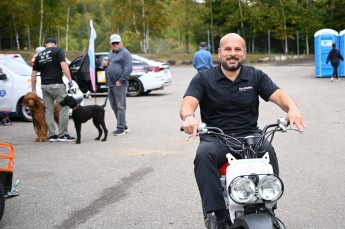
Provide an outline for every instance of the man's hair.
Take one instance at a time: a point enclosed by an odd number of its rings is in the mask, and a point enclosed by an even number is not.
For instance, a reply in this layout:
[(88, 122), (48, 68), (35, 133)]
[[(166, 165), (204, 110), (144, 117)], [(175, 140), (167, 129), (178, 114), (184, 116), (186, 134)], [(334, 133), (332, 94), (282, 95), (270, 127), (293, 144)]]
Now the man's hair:
[(336, 43), (332, 43), (332, 48), (336, 48)]

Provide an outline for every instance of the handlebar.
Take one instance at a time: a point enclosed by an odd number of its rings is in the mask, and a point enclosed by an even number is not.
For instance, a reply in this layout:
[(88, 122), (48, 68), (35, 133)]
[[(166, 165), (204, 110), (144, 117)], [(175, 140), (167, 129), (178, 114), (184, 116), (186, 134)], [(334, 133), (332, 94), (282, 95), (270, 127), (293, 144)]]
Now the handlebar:
[[(230, 150), (235, 153), (240, 154), (240, 155), (244, 153), (246, 157), (256, 157), (258, 154), (258, 150), (263, 143), (267, 140), (271, 145), (274, 135), (274, 133), (278, 131), (285, 133), (288, 130), (289, 122), (283, 118), (279, 118), (276, 123), (266, 125), (263, 129), (260, 137), (249, 136), (240, 138), (236, 138), (229, 135), (224, 134), (221, 128), (215, 127), (207, 127), (205, 123), (199, 124), (197, 132), (198, 132), (198, 135), (212, 135), (218, 138), (219, 141), (227, 145)], [(180, 131), (184, 131), (183, 127), (180, 127)], [(187, 136), (187, 142), (188, 140), (192, 135)], [(274, 129), (269, 131), (270, 128), (276, 128)]]
[[(278, 127), (282, 130), (280, 131), (286, 132), (288, 127), (290, 124), (290, 122), (284, 118), (279, 118), (276, 123), (266, 125), (263, 129), (263, 133), (266, 133), (268, 129), (272, 128), (273, 127)], [(215, 127), (207, 127), (205, 123), (200, 123), (197, 131), (200, 134), (207, 134), (208, 132), (208, 130), (215, 130), (219, 132), (220, 134), (224, 134), (224, 131), (223, 133), (222, 129)], [(184, 131), (183, 126), (180, 127), (180, 128), (181, 133), (182, 132)]]

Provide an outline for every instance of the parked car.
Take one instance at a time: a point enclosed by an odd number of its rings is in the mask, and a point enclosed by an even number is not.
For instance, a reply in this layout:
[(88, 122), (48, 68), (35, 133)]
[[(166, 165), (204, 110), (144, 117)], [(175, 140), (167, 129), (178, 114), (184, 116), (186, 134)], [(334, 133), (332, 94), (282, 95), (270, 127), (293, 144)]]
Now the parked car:
[[(132, 54), (132, 61), (133, 63), (132, 72), (129, 78), (129, 82), (128, 91), (127, 95), (131, 97), (149, 93), (155, 90), (161, 90), (168, 86), (172, 84), (172, 76), (169, 67), (169, 65)], [(96, 78), (96, 82), (97, 92), (107, 92), (108, 90), (106, 83), (105, 72), (101, 64), (105, 57), (109, 54), (105, 52), (95, 53)], [(72, 61), (69, 66), (72, 77), (78, 83), (78, 76), (80, 67), (82, 64), (84, 55), (81, 55)]]
[(28, 64), (28, 62), (20, 55), (22, 54), (0, 54), (0, 57), (6, 57), (14, 59), (24, 64)]
[[(22, 103), (24, 97), (28, 92), (32, 91), (31, 83), (31, 79), (32, 67), (25, 63), (22, 63), (12, 58), (0, 56), (0, 116), (3, 116), (5, 112), (10, 116), (19, 116), (27, 121), (33, 121), (29, 111), (27, 107), (23, 106)], [(41, 80), (40, 76), (37, 76), (36, 92), (41, 99), (42, 97), (41, 84)], [(66, 85), (68, 81), (66, 77), (62, 77)], [(77, 88), (79, 86), (75, 84)]]

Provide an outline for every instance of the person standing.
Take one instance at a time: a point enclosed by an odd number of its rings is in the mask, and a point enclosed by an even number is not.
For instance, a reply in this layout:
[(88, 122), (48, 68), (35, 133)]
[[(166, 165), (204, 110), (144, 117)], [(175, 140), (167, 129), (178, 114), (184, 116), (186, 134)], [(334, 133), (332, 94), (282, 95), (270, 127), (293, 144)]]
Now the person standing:
[(332, 43), (332, 48), (329, 53), (326, 61), (327, 66), (329, 61), (330, 61), (333, 68), (333, 71), (331, 79), (332, 83), (334, 81), (334, 77), (336, 81), (340, 81), (339, 77), (338, 76), (338, 67), (341, 59), (342, 61), (344, 60), (342, 55), (341, 55), (339, 50), (337, 49), (336, 48), (336, 44), (334, 43)]
[(77, 77), (77, 82), (81, 91), (84, 93), (85, 93), (84, 96), (86, 98), (91, 98), (91, 92), (93, 92), (89, 69), (90, 65), (90, 59), (88, 55), (88, 48), (85, 48), (84, 51), (84, 55), (81, 61), (81, 65), (78, 72)]
[(122, 135), (129, 132), (126, 122), (126, 99), (128, 83), (128, 79), (132, 71), (132, 55), (123, 45), (121, 38), (118, 34), (114, 34), (110, 36), (110, 40), (111, 50), (108, 54), (108, 60), (103, 60), (102, 65), (105, 69), (106, 79), (106, 84), (108, 88), (108, 98), (117, 120), (116, 130), (112, 132), (116, 136)]
[(192, 63), (194, 68), (198, 70), (196, 71), (200, 71), (204, 69), (209, 69), (213, 67), (212, 55), (211, 54), (207, 49), (207, 45), (206, 42), (200, 42), (199, 48), (201, 48), (196, 52), (195, 52)]
[(35, 49), (35, 53), (32, 58), (30, 62), (30, 65), (33, 67), (35, 60), (39, 52), (43, 51), (45, 48), (46, 47), (38, 47)]
[[(286, 118), (290, 123), (290, 128), (294, 125), (298, 128), (300, 132), (304, 131), (305, 125), (301, 114), (294, 100), (289, 96), (272, 81), (267, 74), (251, 66), (246, 66), (242, 64), (246, 54), (246, 48), (244, 39), (236, 33), (229, 33), (221, 38), (218, 53), (221, 63), (216, 67), (206, 70), (197, 73), (191, 81), (185, 93), (180, 110), (180, 116), (183, 122), (182, 126), (186, 134), (191, 134), (195, 139), (197, 132), (199, 122), (195, 117), (195, 110), (200, 106), (201, 121), (207, 125), (220, 128), (227, 134), (236, 138), (249, 135), (258, 136), (261, 132), (257, 126), (259, 114), (259, 98), (273, 102), (286, 112)], [(214, 212), (217, 218), (218, 228), (231, 228), (231, 222), (228, 216), (224, 200), (222, 187), (219, 178), (218, 168), (227, 162), (226, 155), (229, 151), (228, 147), (213, 137), (209, 136), (200, 136), (200, 143), (197, 150), (194, 162), (194, 171), (196, 180), (202, 201), (203, 208), (206, 213)], [(273, 147), (267, 147), (267, 141), (263, 148), (267, 150), (269, 154), (274, 173), (279, 175), (278, 161)]]
[(69, 141), (73, 141), (76, 139), (68, 134), (69, 108), (68, 106), (63, 106), (59, 105), (59, 114), (58, 133), (56, 130), (54, 119), (54, 104), (63, 100), (66, 95), (67, 97), (66, 86), (63, 81), (63, 73), (67, 76), (69, 88), (73, 86), (73, 84), (68, 66), (65, 59), (65, 55), (62, 49), (56, 47), (56, 41), (53, 37), (46, 40), (46, 47), (43, 51), (39, 52), (35, 60), (31, 77), (32, 91), (36, 93), (36, 76), (39, 71), (41, 75), (41, 85), (43, 97), (43, 101), (45, 108), (45, 117), (48, 128), (48, 138), (50, 142), (60, 141), (62, 142)]

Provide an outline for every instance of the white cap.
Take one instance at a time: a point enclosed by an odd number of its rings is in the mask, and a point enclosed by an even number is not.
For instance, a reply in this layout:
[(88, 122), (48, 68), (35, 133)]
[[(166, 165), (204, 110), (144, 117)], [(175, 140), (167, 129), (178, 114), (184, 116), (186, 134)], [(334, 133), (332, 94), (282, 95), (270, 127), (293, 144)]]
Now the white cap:
[(110, 36), (110, 44), (113, 42), (121, 42), (121, 38), (118, 34), (114, 34)]
[(44, 50), (46, 48), (44, 47), (37, 47), (35, 50), (35, 51), (37, 54)]

